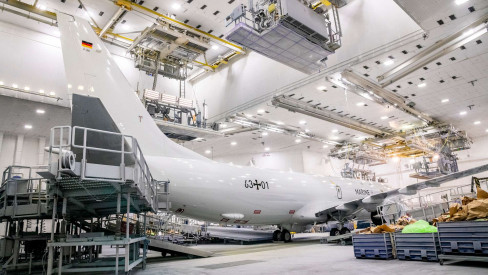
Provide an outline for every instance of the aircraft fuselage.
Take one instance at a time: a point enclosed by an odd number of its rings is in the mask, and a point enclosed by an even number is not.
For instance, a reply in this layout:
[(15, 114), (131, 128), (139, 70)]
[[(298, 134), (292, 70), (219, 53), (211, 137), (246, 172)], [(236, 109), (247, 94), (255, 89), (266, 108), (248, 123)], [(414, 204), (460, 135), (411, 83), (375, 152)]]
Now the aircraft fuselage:
[(146, 157), (147, 161), (155, 178), (170, 179), (170, 194), (171, 210), (182, 215), (197, 219), (228, 224), (242, 224), (305, 225), (321, 221), (315, 217), (315, 213), (333, 206), (339, 205), (345, 202), (368, 196), (379, 192), (378, 183), (318, 175), (310, 175), (301, 173), (280, 171), (228, 164), (207, 160), (185, 159), (165, 157)]

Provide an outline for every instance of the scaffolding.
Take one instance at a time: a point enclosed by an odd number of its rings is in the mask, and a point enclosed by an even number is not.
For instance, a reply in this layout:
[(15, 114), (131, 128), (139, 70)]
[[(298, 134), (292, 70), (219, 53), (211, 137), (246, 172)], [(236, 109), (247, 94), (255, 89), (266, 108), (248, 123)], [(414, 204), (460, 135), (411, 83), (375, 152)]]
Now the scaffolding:
[[(33, 267), (41, 267), (49, 274), (113, 271), (117, 275), (119, 271), (128, 272), (141, 263), (144, 269), (149, 240), (146, 235), (146, 213), (151, 212), (156, 213), (161, 205), (168, 210), (169, 181), (156, 181), (152, 176), (136, 139), (123, 134), (82, 127), (61, 126), (52, 128), (49, 149), (49, 165), (45, 167), (10, 166), (4, 171), (0, 188), (0, 218), (6, 223), (5, 238), (0, 240), (0, 256), (3, 271), (23, 272), (30, 274)], [(115, 246), (115, 257), (100, 257), (103, 248)], [(111, 140), (109, 146), (95, 146), (91, 139)], [(94, 156), (106, 155), (112, 162), (106, 163), (98, 161)], [(167, 196), (160, 206), (157, 198), (162, 196)]]

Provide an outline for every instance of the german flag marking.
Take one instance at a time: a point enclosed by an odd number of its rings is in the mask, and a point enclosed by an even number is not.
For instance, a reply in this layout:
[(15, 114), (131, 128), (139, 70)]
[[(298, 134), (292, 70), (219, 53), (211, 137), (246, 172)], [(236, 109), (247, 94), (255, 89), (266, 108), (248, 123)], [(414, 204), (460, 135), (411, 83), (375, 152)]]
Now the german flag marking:
[(87, 48), (92, 49), (93, 45), (94, 44), (86, 41), (82, 41), (82, 46)]

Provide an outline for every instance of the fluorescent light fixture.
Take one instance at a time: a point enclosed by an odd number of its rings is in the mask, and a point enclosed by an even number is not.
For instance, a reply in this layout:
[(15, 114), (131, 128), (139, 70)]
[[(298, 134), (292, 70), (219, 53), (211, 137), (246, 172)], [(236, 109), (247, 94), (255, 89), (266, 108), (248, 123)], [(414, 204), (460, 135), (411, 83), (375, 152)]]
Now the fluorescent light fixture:
[(333, 140), (337, 140), (340, 138), (336, 136), (332, 136), (331, 139)]
[(277, 121), (276, 124), (280, 125), (284, 125), (284, 123), (280, 121)]
[(474, 29), (472, 29), (472, 28), (468, 30), (463, 33), (464, 36), (469, 36), (473, 34), (475, 32)]
[(12, 84), (13, 89), (14, 88), (18, 88), (18, 85), (14, 83), (15, 84)]
[(323, 145), (322, 148), (324, 148), (324, 149), (329, 147), (327, 146), (329, 145)]
[(412, 164), (416, 163), (415, 162), (415, 160), (414, 159), (410, 159), (409, 163)]
[(426, 86), (426, 83), (422, 83), (418, 84), (418, 87), (421, 88)]
[(284, 130), (279, 128), (271, 127), (267, 127), (263, 129), (271, 132), (279, 133), (283, 133), (286, 131)]
[(27, 85), (25, 88), (24, 86), (24, 90), (29, 91), (30, 89), (29, 85), (28, 87)]
[(458, 114), (462, 115), (466, 115), (468, 113), (466, 111), (462, 111)]
[(211, 150), (207, 150), (206, 149), (205, 154), (210, 154), (211, 152)]
[(480, 121), (476, 121), (475, 120), (474, 125), (478, 125), (482, 122)]
[(263, 132), (262, 135), (263, 136), (268, 136), (268, 133), (267, 132)]
[(270, 151), (270, 148), (269, 147), (265, 147), (264, 150), (266, 151)]
[(266, 112), (265, 111), (264, 109), (260, 109), (256, 111), (258, 112), (257, 113), (261, 114)]
[(50, 96), (54, 96), (56, 93), (53, 91), (49, 93)]
[(212, 48), (214, 50), (218, 50), (219, 48), (219, 46), (217, 45), (212, 45), (211, 49)]
[(388, 116), (382, 116), (381, 119), (384, 120), (388, 119)]
[(69, 84), (67, 85), (68, 89), (72, 88), (72, 86), (73, 85)]
[(389, 66), (393, 64), (394, 62), (394, 61), (390, 59), (390, 60), (385, 61), (383, 64), (387, 66)]
[(23, 128), (28, 129), (32, 129), (32, 125), (28, 124), (27, 124), (23, 126), (25, 127)]
[(302, 121), (299, 121), (300, 126), (301, 125), (305, 125), (307, 122), (304, 120), (300, 120)]
[(296, 139), (295, 141), (296, 143), (300, 143), (301, 141), (301, 139)]
[(449, 102), (449, 99), (442, 99), (441, 101), (442, 103), (446, 103)]
[(83, 85), (80, 85), (77, 87), (79, 91), (80, 89), (81, 91), (84, 90), (84, 86)]
[(250, 114), (245, 114), (246, 117), (251, 118), (253, 116)]
[(316, 88), (318, 89), (317, 90), (321, 91), (326, 89), (326, 87), (324, 86), (320, 86)]
[(46, 92), (42, 89), (40, 89), (39, 92), (40, 94), (44, 94)]
[(400, 158), (399, 160), (399, 157), (396, 156), (391, 159), (395, 162), (399, 162)]
[(469, 0), (455, 0), (455, 4), (458, 5), (460, 5), (465, 3)]
[(248, 127), (258, 126), (258, 124), (251, 122), (253, 121), (241, 120), (235, 120), (234, 123), (237, 124)]
[(42, 109), (38, 109), (37, 108), (36, 113), (40, 114), (44, 114), (45, 112), (46, 111)]
[(307, 133), (311, 131), (309, 129), (305, 129), (306, 134)]
[(224, 124), (220, 124), (220, 127), (225, 128), (227, 127), (227, 124), (223, 123)]
[(341, 87), (342, 88), (347, 89), (347, 87), (343, 84), (342, 80), (338, 79), (331, 78), (329, 79), (328, 80), (337, 86)]
[(237, 142), (233, 141), (234, 142), (231, 142), (232, 147), (233, 146), (237, 145)]
[(181, 6), (179, 3), (176, 3), (172, 4), (172, 9), (177, 10), (178, 10), (182, 7)]
[(358, 102), (356, 105), (359, 107), (363, 106), (366, 104), (362, 102)]
[(488, 132), (488, 129), (486, 129), (486, 132)]
[(0, 85), (4, 85), (4, 82), (2, 81), (0, 81)]
[(339, 131), (337, 129), (333, 129), (332, 132), (333, 133), (337, 133)]
[(43, 11), (47, 10), (46, 9), (46, 6), (41, 4), (37, 5), (37, 8)]

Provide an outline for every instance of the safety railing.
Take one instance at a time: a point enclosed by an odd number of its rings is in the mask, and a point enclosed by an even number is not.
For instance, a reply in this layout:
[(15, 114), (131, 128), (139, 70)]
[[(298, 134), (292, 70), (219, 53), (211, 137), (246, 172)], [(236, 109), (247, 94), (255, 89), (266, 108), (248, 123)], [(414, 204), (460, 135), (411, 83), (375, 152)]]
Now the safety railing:
[[(72, 129), (73, 133), (71, 135), (71, 146), (75, 148), (81, 149), (82, 153), (81, 160), (81, 166), (80, 177), (84, 180), (101, 180), (109, 182), (117, 182), (122, 183), (131, 180), (138, 185), (144, 195), (148, 198), (154, 198), (156, 195), (156, 191), (153, 183), (153, 179), (148, 166), (137, 141), (134, 137), (118, 133), (84, 127), (74, 126)], [(88, 177), (86, 174), (87, 162), (87, 151), (96, 151), (117, 154), (120, 160), (120, 171), (119, 178), (115, 179), (99, 178)], [(96, 133), (110, 137), (114, 137), (120, 139), (120, 148), (116, 149), (110, 149), (92, 146), (88, 146), (88, 133)], [(126, 178), (125, 167), (126, 167), (125, 158), (127, 155), (132, 156), (135, 163), (134, 166), (132, 178)], [(78, 131), (82, 132), (82, 136), (81, 141), (76, 140)], [(126, 149), (126, 142), (131, 146)]]
[[(31, 213), (31, 216), (40, 216), (41, 212), (41, 203), (46, 203), (47, 199), (46, 193), (47, 187), (47, 183), (45, 179), (37, 177), (33, 177), (33, 171), (40, 170), (45, 170), (47, 166), (36, 166), (32, 167), (26, 166), (20, 166), (12, 165), (5, 169), (2, 176), (2, 183), (1, 188), (2, 194), (0, 198), (0, 207), (2, 207), (4, 216), (6, 213), (7, 206), (13, 206), (11, 217), (14, 218), (19, 217), (18, 212), (18, 208), (24, 205), (37, 205), (37, 209), (36, 213)], [(29, 216), (28, 214), (20, 215), (21, 217)]]
[[(443, 211), (447, 210), (450, 203), (456, 202), (461, 203), (460, 199), (465, 196), (473, 196), (476, 194), (471, 191), (471, 184), (452, 187), (441, 190), (420, 195), (413, 197), (404, 198), (397, 202), (389, 203), (377, 207), (378, 213), (385, 219), (391, 218), (396, 219), (405, 213), (410, 213), (417, 212), (422, 214), (420, 216), (427, 220), (430, 217), (435, 217), (443, 213)], [(481, 188), (488, 191), (488, 182), (481, 182)], [(391, 209), (395, 209), (392, 212)]]
[(49, 165), (52, 165), (54, 162), (53, 158), (56, 154), (57, 157), (56, 162), (57, 166), (57, 171), (63, 171), (62, 162), (57, 160), (62, 156), (62, 151), (69, 151), (71, 148), (71, 126), (57, 126), (52, 128), (51, 129), (50, 139), (49, 154)]

